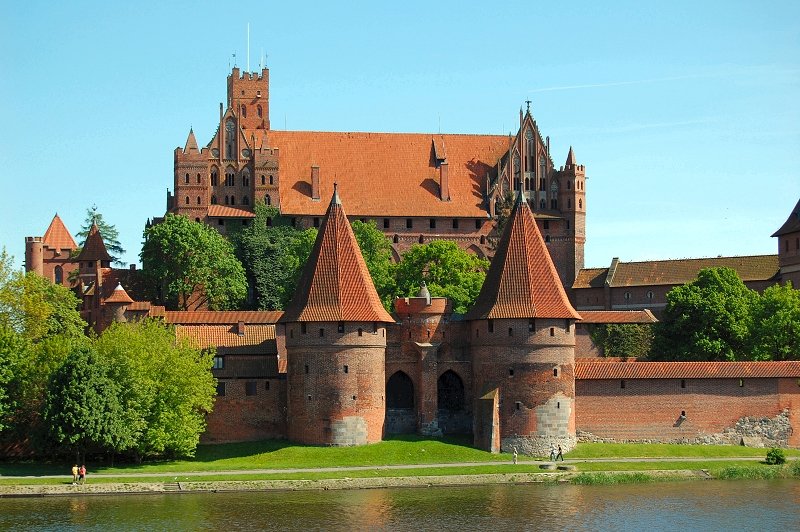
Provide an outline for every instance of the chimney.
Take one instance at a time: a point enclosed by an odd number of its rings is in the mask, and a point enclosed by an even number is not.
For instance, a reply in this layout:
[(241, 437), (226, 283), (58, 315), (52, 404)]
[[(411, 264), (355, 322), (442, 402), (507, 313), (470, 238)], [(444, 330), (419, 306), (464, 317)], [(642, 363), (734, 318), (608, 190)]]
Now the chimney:
[(440, 197), (441, 201), (450, 201), (449, 185), (448, 174), (448, 164), (446, 160), (441, 163), (439, 167), (440, 171)]
[(240, 336), (244, 336), (245, 332), (245, 322), (240, 320), (237, 325), (237, 335)]
[(312, 196), (312, 200), (320, 200), (320, 193), (319, 170), (319, 166), (313, 165), (311, 168), (311, 182)]

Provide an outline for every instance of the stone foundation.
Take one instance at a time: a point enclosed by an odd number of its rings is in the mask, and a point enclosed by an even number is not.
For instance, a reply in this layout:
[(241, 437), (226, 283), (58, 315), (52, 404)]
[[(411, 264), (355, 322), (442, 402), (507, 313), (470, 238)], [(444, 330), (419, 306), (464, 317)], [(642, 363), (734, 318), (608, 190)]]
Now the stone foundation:
[(331, 446), (348, 446), (363, 445), (368, 443), (368, 429), (367, 422), (363, 417), (353, 416), (349, 416), (331, 423)]
[(515, 446), (518, 453), (525, 455), (549, 458), (551, 444), (562, 447), (562, 452), (566, 453), (575, 448), (578, 440), (575, 436), (568, 436), (555, 437), (521, 436), (515, 436), (503, 438), (501, 442), (501, 452), (512, 453)]

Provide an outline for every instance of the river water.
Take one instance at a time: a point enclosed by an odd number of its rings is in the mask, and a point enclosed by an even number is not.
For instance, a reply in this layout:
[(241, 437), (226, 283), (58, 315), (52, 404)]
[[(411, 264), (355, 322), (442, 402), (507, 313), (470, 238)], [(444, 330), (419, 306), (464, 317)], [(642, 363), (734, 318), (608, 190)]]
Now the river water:
[(518, 485), (286, 492), (89, 496), (10, 499), (0, 499), (0, 529), (5, 530), (406, 530), (420, 531), (429, 530), (605, 530), (730, 530), (787, 531), (800, 529), (800, 480), (775, 481), (691, 481), (612, 486)]

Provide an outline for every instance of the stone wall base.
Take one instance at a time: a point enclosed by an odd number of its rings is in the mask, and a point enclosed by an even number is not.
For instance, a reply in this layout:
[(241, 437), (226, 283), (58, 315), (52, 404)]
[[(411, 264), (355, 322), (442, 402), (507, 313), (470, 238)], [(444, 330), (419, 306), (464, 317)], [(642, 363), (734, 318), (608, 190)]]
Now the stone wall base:
[(578, 440), (575, 436), (569, 435), (566, 436), (550, 436), (546, 437), (542, 436), (515, 436), (502, 438), (501, 443), (501, 451), (504, 452), (512, 453), (515, 446), (519, 454), (549, 458), (551, 445), (555, 445), (556, 448), (560, 445), (564, 454), (575, 448)]

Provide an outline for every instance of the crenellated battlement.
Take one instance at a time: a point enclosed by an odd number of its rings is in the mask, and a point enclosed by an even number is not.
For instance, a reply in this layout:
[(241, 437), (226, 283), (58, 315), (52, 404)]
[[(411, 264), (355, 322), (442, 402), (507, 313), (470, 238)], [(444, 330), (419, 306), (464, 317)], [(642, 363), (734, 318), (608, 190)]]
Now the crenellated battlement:
[(394, 304), (396, 313), (402, 317), (412, 314), (440, 314), (444, 315), (452, 313), (452, 302), (446, 298), (440, 297), (434, 297), (430, 298), (430, 303), (428, 303), (428, 299), (424, 297), (408, 297), (406, 298), (400, 298), (396, 299)]

